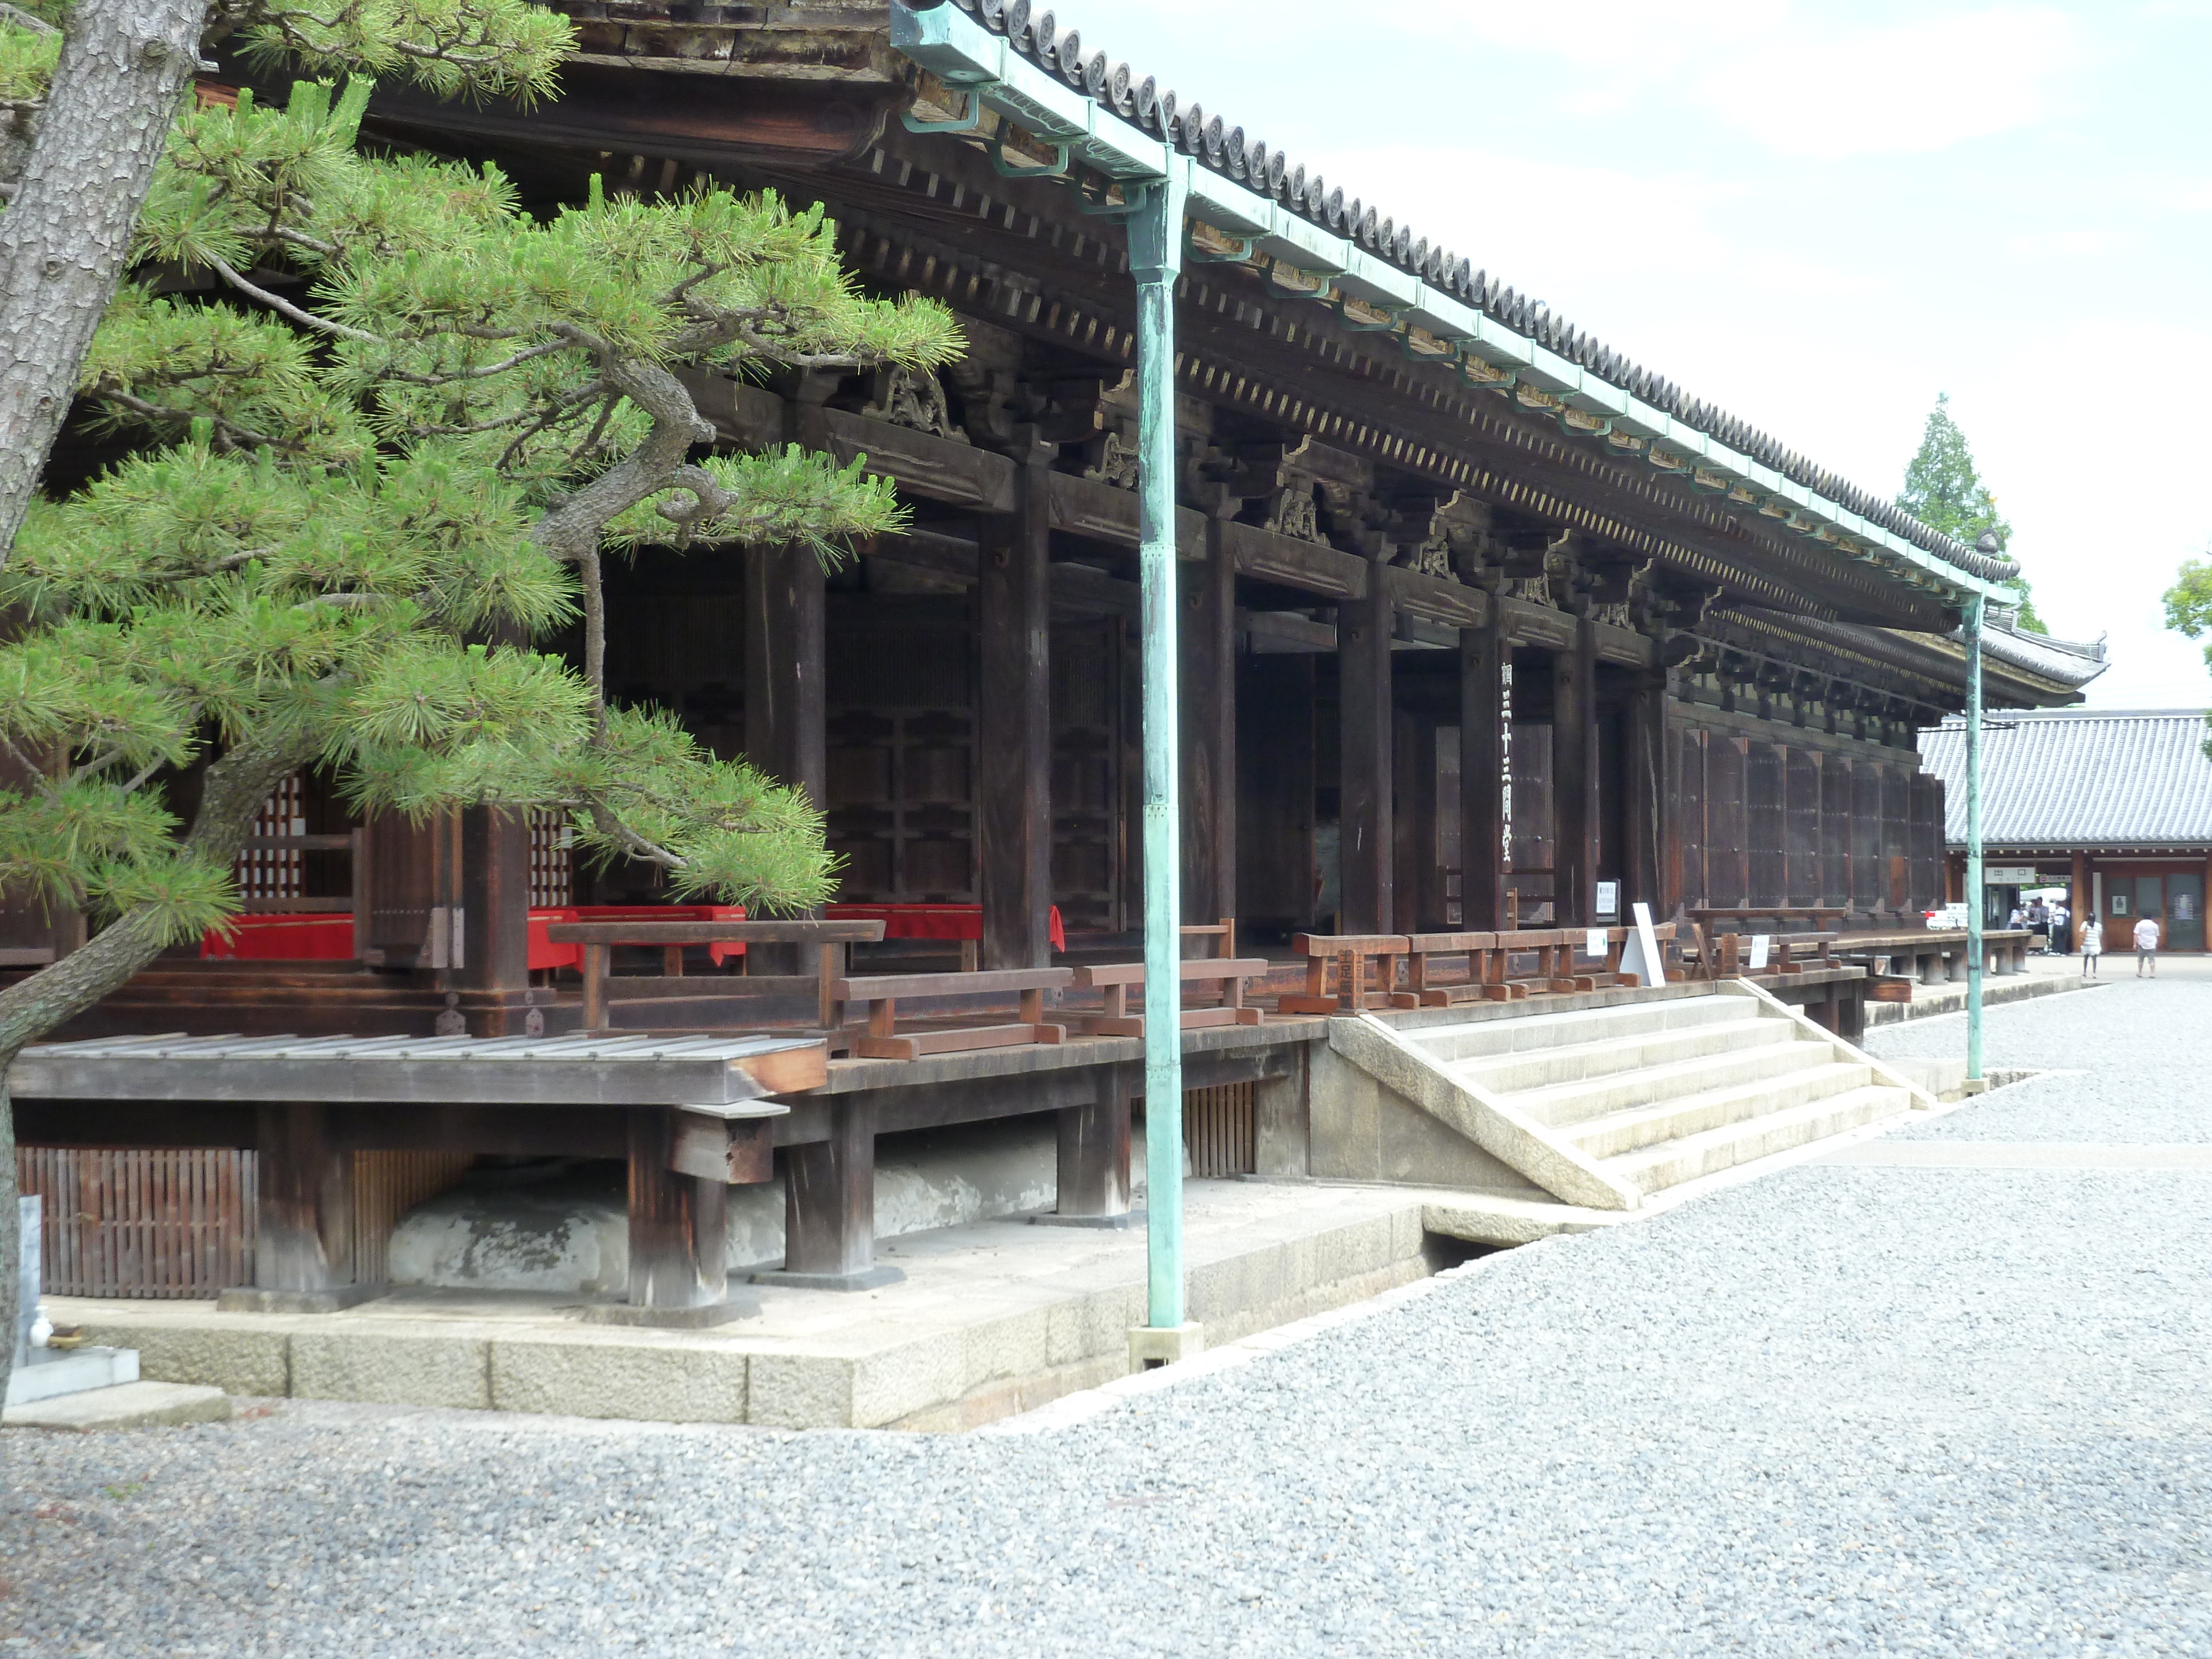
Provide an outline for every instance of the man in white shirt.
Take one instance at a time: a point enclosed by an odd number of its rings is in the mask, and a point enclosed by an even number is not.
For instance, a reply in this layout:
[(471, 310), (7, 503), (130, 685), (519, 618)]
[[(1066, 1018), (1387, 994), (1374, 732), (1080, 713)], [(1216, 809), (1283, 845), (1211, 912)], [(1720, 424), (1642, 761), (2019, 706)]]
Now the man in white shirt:
[(2155, 917), (2146, 915), (2139, 919), (2133, 930), (2133, 939), (2137, 958), (2137, 976), (2142, 977), (2148, 967), (2149, 976), (2155, 977), (2155, 954), (2160, 941), (2160, 925)]

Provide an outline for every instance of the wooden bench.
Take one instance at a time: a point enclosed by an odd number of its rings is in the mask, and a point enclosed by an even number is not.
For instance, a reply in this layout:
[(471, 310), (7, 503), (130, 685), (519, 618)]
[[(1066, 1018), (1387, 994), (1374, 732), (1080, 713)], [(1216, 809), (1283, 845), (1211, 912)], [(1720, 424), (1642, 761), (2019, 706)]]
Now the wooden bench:
[[(1186, 993), (1194, 984), (1218, 987), (1219, 1005), (1182, 1009), (1179, 1028), (1188, 1030), (1229, 1025), (1260, 1025), (1265, 1021), (1262, 1011), (1243, 1005), (1245, 981), (1266, 975), (1271, 964), (1263, 958), (1209, 957), (1181, 961), (1180, 979)], [(1076, 1028), (1087, 1035), (1141, 1037), (1144, 1032), (1144, 1015), (1129, 1013), (1127, 999), (1133, 989), (1141, 993), (1146, 979), (1145, 965), (1141, 963), (1084, 966), (1073, 969), (1075, 988), (1103, 990), (1105, 1003), (1103, 1013), (1075, 1015)]]
[[(866, 1010), (866, 1031), (853, 1039), (853, 1052), (857, 1057), (912, 1060), (925, 1054), (955, 1052), (1029, 1043), (1060, 1044), (1066, 1040), (1066, 1026), (1043, 1019), (1042, 993), (1068, 987), (1074, 971), (1066, 968), (852, 976), (836, 979), (830, 988), (842, 1024), (845, 1008)], [(897, 1004), (1011, 993), (1019, 994), (1019, 1019), (1013, 1023), (898, 1033), (896, 1029)]]
[(881, 921), (655, 921), (642, 920), (552, 923), (545, 930), (550, 941), (582, 945), (583, 1028), (587, 1030), (606, 1030), (611, 950), (617, 945), (661, 946), (665, 974), (682, 974), (681, 951), (685, 945), (738, 943), (813, 945), (818, 951), (817, 972), (812, 975), (726, 976), (715, 983), (732, 995), (814, 994), (821, 1028), (834, 1032), (840, 1023), (831, 987), (843, 980), (850, 944), (879, 942), (884, 933)]
[[(1832, 933), (1771, 933), (1769, 961), (1764, 968), (1753, 969), (1745, 960), (1744, 939), (1755, 936), (1735, 933), (1716, 934), (1709, 943), (1693, 923), (1692, 929), (1695, 942), (1691, 956), (1704, 979), (1714, 979), (1793, 975), (1814, 967), (1832, 968), (1843, 965), (1834, 950), (1840, 935)], [(1812, 953), (1801, 960), (1800, 952)]]
[[(1443, 933), (1413, 935), (1408, 993), (1401, 994), (1397, 1006), (1437, 1006), (1469, 1000), (1511, 1000), (1537, 993), (1564, 994), (1589, 991), (1632, 981), (1636, 976), (1622, 974), (1620, 963), (1633, 927), (1619, 926), (1606, 928), (1520, 929), (1488, 933)], [(1428, 968), (1431, 957), (1467, 957), (1470, 973), (1467, 981), (1441, 985), (1432, 983)], [(1603, 934), (1602, 967), (1583, 968), (1578, 963), (1594, 933)], [(1511, 975), (1510, 958), (1516, 954), (1534, 954), (1537, 969), (1534, 975), (1516, 979)], [(1656, 924), (1654, 935), (1662, 945), (1675, 937), (1674, 923)]]
[[(1284, 994), (1277, 1004), (1281, 1013), (1334, 1014), (1388, 1006), (1395, 989), (1396, 960), (1408, 952), (1408, 937), (1402, 935), (1363, 935), (1339, 936), (1298, 934), (1291, 940), (1293, 951), (1308, 958), (1304, 992)], [(1327, 993), (1327, 972), (1332, 960), (1339, 966), (1339, 991), (1334, 997)], [(1366, 963), (1377, 960), (1373, 991), (1368, 989)]]

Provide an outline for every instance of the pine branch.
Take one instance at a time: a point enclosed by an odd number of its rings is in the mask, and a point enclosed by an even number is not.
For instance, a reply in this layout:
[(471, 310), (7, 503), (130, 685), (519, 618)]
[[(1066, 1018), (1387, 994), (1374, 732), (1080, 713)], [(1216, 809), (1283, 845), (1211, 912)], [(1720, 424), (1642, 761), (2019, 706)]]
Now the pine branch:
[(218, 256), (210, 252), (201, 255), (209, 266), (231, 287), (274, 310), (299, 326), (365, 343), (386, 344), (381, 337), (325, 319), (301, 308), (270, 291), (254, 283)]

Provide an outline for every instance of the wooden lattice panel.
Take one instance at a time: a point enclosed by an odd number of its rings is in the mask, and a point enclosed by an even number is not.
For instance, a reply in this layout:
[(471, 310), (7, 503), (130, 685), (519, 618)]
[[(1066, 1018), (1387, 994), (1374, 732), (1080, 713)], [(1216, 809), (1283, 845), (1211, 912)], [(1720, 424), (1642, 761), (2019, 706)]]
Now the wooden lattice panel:
[(564, 813), (544, 809), (532, 809), (528, 817), (530, 842), (530, 904), (534, 908), (567, 907), (574, 902), (573, 835)]
[[(302, 896), (302, 852), (295, 848), (249, 846), (236, 860), (235, 878), (240, 896), (248, 899), (289, 899)], [(300, 773), (286, 775), (264, 803), (249, 833), (252, 838), (304, 836), (307, 831), (303, 782)]]

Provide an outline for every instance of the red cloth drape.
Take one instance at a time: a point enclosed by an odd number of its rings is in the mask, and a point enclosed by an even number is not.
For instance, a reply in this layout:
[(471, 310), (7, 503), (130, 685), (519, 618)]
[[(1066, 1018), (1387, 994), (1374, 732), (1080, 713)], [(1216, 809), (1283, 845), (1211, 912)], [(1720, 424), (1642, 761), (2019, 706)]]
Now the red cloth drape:
[[(250, 915), (232, 918), (232, 936), (226, 939), (212, 928), (203, 937), (202, 958), (249, 960), (349, 960), (354, 958), (353, 918), (349, 913)], [(557, 921), (744, 921), (746, 908), (738, 906), (690, 905), (687, 906), (584, 906), (533, 908), (527, 915), (527, 964), (530, 970), (580, 966), (582, 946), (573, 943), (555, 943), (546, 936), (549, 924)], [(718, 965), (745, 952), (743, 942), (710, 944), (709, 958)]]
[[(884, 921), (886, 939), (921, 939), (946, 940), (981, 939), (981, 906), (950, 903), (898, 903), (880, 905), (860, 904), (833, 904), (825, 908), (825, 917), (836, 920)], [(1054, 905), (1048, 914), (1048, 937), (1054, 950), (1063, 951), (1067, 947), (1060, 911)]]

